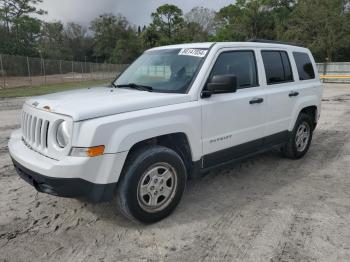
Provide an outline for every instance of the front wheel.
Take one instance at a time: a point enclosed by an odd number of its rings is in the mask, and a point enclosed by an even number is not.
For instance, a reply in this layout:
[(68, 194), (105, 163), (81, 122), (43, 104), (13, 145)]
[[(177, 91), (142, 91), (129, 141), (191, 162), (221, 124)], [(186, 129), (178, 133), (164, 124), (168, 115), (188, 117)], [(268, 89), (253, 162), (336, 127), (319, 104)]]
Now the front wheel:
[(299, 159), (303, 157), (307, 152), (310, 146), (312, 140), (314, 123), (311, 117), (307, 114), (301, 113), (297, 120), (294, 128), (290, 135), (288, 142), (282, 149), (282, 151), (286, 157), (293, 159)]
[(149, 146), (135, 152), (129, 157), (125, 167), (120, 181), (118, 185), (117, 194), (117, 200), (119, 208), (125, 216), (133, 220), (137, 220), (144, 223), (154, 223), (166, 217), (175, 209), (179, 202), (184, 191), (187, 177), (184, 163), (179, 155), (174, 151), (168, 148), (160, 146)]

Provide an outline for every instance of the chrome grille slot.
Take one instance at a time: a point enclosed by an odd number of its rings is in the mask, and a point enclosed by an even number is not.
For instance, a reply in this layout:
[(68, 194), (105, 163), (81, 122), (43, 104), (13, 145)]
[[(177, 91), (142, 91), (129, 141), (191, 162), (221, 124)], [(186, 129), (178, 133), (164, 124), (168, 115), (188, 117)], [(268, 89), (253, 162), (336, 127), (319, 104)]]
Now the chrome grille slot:
[(41, 145), (41, 127), (43, 123), (43, 120), (39, 118), (39, 119), (36, 125), (35, 140), (37, 148), (38, 147)]
[(29, 137), (28, 136), (28, 124), (29, 116), (27, 113), (26, 115), (24, 128), (25, 138)]
[(28, 116), (25, 112), (24, 115), (22, 129), (23, 134), (24, 138), (27, 137), (26, 128), (27, 122), (27, 118)]
[(36, 129), (37, 119), (36, 117), (32, 117), (31, 126), (31, 141), (34, 146), (36, 144), (35, 137), (36, 139), (35, 133)]
[(31, 140), (31, 129), (32, 121), (32, 117), (30, 114), (28, 117), (27, 127), (28, 141), (30, 144)]
[(56, 138), (56, 130), (59, 123), (66, 120), (71, 131), (73, 123), (72, 119), (68, 116), (61, 115), (34, 107), (29, 104), (25, 103), (23, 107), (21, 126), (22, 130), (22, 138), (23, 142), (27, 147), (36, 152), (44, 156), (48, 157), (52, 159), (58, 160), (63, 158), (69, 154), (71, 147), (70, 142), (65, 148), (61, 148), (57, 145)]
[(48, 120), (34, 116), (26, 112), (23, 112), (22, 117), (22, 130), (23, 140), (30, 146), (35, 149), (42, 150), (46, 149), (48, 147), (48, 143), (47, 139), (48, 139), (49, 124), (49, 120)]
[(44, 136), (44, 141), (43, 139), (44, 147), (47, 148), (48, 146), (48, 133), (50, 126), (50, 122), (48, 121), (46, 121), (47, 123), (46, 127), (44, 131), (45, 135)]
[(41, 140), (40, 138), (41, 143), (41, 145), (40, 143), (42, 150), (45, 147), (47, 147), (47, 131), (46, 131), (48, 128), (48, 122), (47, 120), (43, 120), (41, 128)]
[(38, 119), (36, 126), (36, 130), (35, 137), (36, 145), (38, 148), (41, 144), (41, 133), (42, 119)]

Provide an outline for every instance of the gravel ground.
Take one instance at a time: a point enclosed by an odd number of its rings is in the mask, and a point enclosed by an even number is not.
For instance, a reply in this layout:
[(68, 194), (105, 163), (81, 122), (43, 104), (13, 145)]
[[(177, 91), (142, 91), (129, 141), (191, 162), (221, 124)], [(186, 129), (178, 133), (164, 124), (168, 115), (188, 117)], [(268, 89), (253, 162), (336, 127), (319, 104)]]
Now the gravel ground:
[(322, 116), (310, 150), (306, 157), (298, 161), (281, 158), (279, 152), (271, 152), (247, 160), (228, 169), (217, 170), (198, 180), (190, 181), (182, 201), (177, 209), (169, 218), (150, 226), (139, 225), (128, 221), (117, 212), (113, 203), (108, 203), (95, 205), (72, 199), (63, 199), (36, 192), (16, 175), (7, 152), (7, 142), (11, 131), (19, 127), (19, 116), (22, 99), (0, 100), (0, 261), (198, 261), (349, 261), (350, 249), (350, 85), (326, 85)]

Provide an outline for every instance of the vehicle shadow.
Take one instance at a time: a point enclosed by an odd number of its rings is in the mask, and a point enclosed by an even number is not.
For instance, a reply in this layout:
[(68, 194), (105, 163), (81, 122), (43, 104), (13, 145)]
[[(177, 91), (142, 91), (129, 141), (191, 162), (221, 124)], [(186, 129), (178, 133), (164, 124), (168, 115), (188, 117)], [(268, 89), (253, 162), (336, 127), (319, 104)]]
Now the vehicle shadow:
[[(349, 136), (346, 131), (324, 130), (317, 130), (309, 152), (303, 159), (297, 160), (290, 160), (282, 157), (281, 153), (277, 150), (265, 153), (232, 165), (222, 168), (214, 170), (200, 178), (188, 181), (187, 189), (179, 206), (169, 217), (150, 227), (167, 228), (189, 223), (196, 221), (206, 220), (210, 216), (220, 216), (229, 209), (233, 211), (242, 209), (246, 205), (271, 195), (276, 191), (292, 184), (298, 180), (314, 174), (334, 161), (344, 145), (344, 137)], [(90, 211), (96, 213), (102, 220), (106, 219), (121, 227), (136, 228), (144, 228), (144, 225), (134, 223), (123, 217), (116, 209), (116, 205), (114, 202), (101, 205), (94, 205), (88, 204), (87, 207)]]

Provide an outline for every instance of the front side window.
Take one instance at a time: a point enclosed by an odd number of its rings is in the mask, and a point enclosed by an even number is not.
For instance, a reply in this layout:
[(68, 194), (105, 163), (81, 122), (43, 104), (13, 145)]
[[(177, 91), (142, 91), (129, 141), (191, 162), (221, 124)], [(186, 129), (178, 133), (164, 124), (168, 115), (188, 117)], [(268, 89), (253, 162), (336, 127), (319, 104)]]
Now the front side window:
[(215, 75), (236, 75), (238, 83), (238, 89), (253, 87), (258, 86), (258, 80), (256, 62), (255, 56), (253, 51), (231, 51), (227, 52), (224, 52), (220, 54), (213, 68), (209, 78), (210, 79)]
[(297, 67), (300, 81), (301, 80), (305, 80), (314, 79), (315, 77), (315, 73), (309, 56), (307, 53), (297, 52), (293, 52), (293, 54)]
[(261, 52), (265, 69), (267, 84), (270, 84), (269, 85), (282, 83), (289, 82), (293, 81), (293, 75), (289, 59), (287, 52), (283, 51), (278, 51), (272, 50), (274, 51), (263, 51)]
[(142, 55), (123, 72), (114, 83), (116, 86), (125, 87), (131, 84), (151, 87), (153, 91), (158, 92), (185, 93), (189, 87), (195, 75), (206, 55), (208, 51), (207, 49), (168, 49), (164, 50), (155, 50), (146, 52)]

